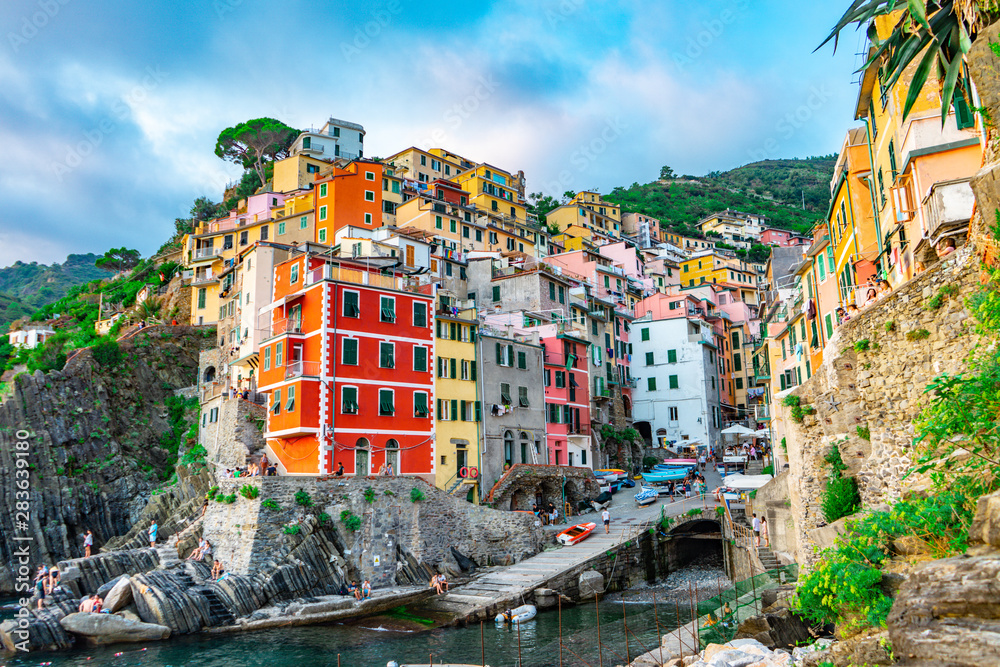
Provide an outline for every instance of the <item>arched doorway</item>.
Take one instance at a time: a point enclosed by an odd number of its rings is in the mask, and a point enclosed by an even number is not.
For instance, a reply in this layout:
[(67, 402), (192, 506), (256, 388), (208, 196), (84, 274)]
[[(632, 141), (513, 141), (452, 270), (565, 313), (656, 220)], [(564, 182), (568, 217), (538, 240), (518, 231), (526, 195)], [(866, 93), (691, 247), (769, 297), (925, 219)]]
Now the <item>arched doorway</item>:
[(214, 366), (208, 366), (204, 372), (203, 379), (204, 383), (210, 383), (215, 382), (216, 376), (216, 370)]
[(646, 421), (635, 421), (633, 426), (639, 433), (644, 442), (646, 447), (650, 447), (654, 446), (650, 422)]
[(514, 437), (512, 432), (508, 430), (504, 432), (504, 458), (505, 468), (513, 465), (513, 457)]
[(386, 451), (386, 467), (391, 466), (392, 475), (399, 474), (399, 443), (394, 439), (389, 439), (386, 443), (385, 447)]
[(623, 407), (626, 418), (632, 418), (632, 407), (630, 398), (626, 395), (622, 395), (623, 403)]
[(529, 434), (523, 431), (520, 434), (520, 463), (530, 463), (532, 462), (530, 450), (531, 444)]
[(356, 443), (355, 448), (355, 476), (365, 476), (369, 475), (369, 462), (370, 458), (369, 445), (369, 441), (365, 438), (359, 438)]

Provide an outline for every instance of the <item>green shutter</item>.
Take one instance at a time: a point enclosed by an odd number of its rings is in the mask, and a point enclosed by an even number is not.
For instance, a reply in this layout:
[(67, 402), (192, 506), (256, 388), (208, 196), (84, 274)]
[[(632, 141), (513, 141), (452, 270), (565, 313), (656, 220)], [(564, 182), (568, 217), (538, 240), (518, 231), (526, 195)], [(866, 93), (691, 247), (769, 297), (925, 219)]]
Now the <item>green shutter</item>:
[(460, 417), (461, 421), (467, 421), (467, 400), (460, 400)]
[(654, 377), (651, 377), (647, 378), (647, 389), (651, 391), (657, 390), (656, 389), (656, 378)]
[(380, 344), (380, 367), (385, 368), (394, 368), (393, 351), (391, 344)]
[(360, 312), (359, 305), (359, 294), (355, 292), (344, 292), (344, 315), (350, 317), (354, 317), (358, 316)]
[(672, 389), (676, 389), (679, 387), (678, 376), (676, 375), (669, 375), (669, 387)]
[(501, 297), (500, 296), (500, 286), (492, 286), (492, 300), (495, 302), (499, 302)]
[(418, 346), (414, 348), (414, 371), (426, 372), (427, 368), (427, 348)]
[(458, 340), (458, 336), (457, 323), (452, 322), (450, 325), (450, 335), (449, 340)]
[(549, 285), (549, 292), (550, 300), (555, 300), (556, 298), (556, 287), (555, 283), (550, 282)]
[(476, 400), (475, 403), (475, 421), (478, 422), (482, 421), (482, 412), (481, 401)]
[(476, 381), (477, 377), (477, 373), (476, 362), (474, 360), (470, 362), (471, 368), (471, 376), (470, 376), (472, 381)]
[(458, 399), (451, 399), (451, 421), (458, 421)]
[(458, 377), (457, 370), (457, 359), (451, 357), (450, 362), (450, 375), (449, 377), (453, 379)]
[(514, 350), (513, 345), (509, 344), (507, 347), (507, 364), (510, 368), (514, 366)]
[(645, 355), (645, 361), (647, 366), (655, 365), (654, 364), (654, 353), (652, 352), (647, 352)]
[(427, 308), (425, 303), (416, 303), (414, 306), (414, 320), (413, 325), (416, 327), (425, 327), (427, 319), (426, 317), (427, 313)]
[(677, 363), (677, 353), (675, 349), (669, 349), (668, 352), (668, 363)]
[(498, 366), (502, 365), (502, 352), (500, 343), (496, 343), (496, 363)]
[(649, 341), (650, 337), (649, 328), (642, 328), (641, 331), (641, 340), (644, 341)]
[(391, 391), (382, 390), (380, 393), (380, 413), (384, 415), (392, 415), (394, 411), (393, 397)]
[(346, 365), (358, 365), (358, 340), (348, 338), (343, 340), (343, 349), (342, 362)]
[(518, 351), (517, 355), (518, 363), (518, 369), (526, 369), (526, 353), (523, 351)]
[(427, 402), (427, 394), (420, 392), (414, 392), (414, 414), (418, 417), (426, 417), (428, 413)]

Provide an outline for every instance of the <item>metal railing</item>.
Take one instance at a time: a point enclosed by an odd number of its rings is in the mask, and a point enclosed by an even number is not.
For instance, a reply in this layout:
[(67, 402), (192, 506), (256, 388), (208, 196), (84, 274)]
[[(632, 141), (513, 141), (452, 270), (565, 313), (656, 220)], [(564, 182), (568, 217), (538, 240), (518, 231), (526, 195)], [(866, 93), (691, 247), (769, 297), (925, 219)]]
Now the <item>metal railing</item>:
[(291, 334), (302, 334), (303, 330), (301, 320), (297, 319), (283, 319), (271, 323), (258, 330), (262, 340), (286, 333)]
[(370, 286), (401, 291), (418, 292), (420, 285), (405, 278), (368, 271), (343, 267), (339, 265), (327, 264), (306, 273), (305, 284), (307, 286), (323, 280), (330, 280)]
[(194, 259), (202, 259), (214, 257), (220, 254), (222, 250), (221, 247), (209, 247), (197, 248), (194, 252)]
[(318, 377), (321, 373), (321, 362), (299, 360), (287, 362), (284, 375), (285, 379), (306, 376)]

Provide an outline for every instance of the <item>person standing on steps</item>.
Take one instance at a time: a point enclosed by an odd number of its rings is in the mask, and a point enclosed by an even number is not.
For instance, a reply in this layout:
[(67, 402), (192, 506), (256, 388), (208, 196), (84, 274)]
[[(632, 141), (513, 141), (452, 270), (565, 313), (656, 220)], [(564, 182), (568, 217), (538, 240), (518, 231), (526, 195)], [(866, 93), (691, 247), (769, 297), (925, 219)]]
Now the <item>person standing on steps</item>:
[(610, 511), (606, 508), (602, 512), (602, 518), (605, 529), (606, 534), (609, 534), (610, 530), (609, 528), (610, 524)]
[(760, 542), (760, 536), (761, 524), (760, 520), (754, 512), (752, 517), (752, 528), (754, 533), (755, 539), (755, 543), (759, 548)]
[(150, 545), (151, 548), (155, 548), (156, 545), (158, 526), (154, 518), (148, 530)]
[(92, 552), (93, 540), (93, 536), (92, 531), (88, 529), (85, 534), (84, 541), (85, 557), (90, 557)]
[(760, 531), (758, 539), (758, 547), (760, 540), (763, 540), (764, 546), (769, 548), (769, 539), (768, 528), (766, 520), (766, 516), (762, 516), (760, 522)]

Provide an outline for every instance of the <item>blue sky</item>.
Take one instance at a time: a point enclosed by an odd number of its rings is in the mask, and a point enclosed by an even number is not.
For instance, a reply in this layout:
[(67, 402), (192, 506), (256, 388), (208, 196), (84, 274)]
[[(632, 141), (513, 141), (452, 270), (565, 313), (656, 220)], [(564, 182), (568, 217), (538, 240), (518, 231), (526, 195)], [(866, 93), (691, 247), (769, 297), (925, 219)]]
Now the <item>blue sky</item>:
[(532, 0), (468, 3), (389, 0), (364, 3), (233, 0), (142, 2), (131, 0), (4, 0), (0, 10), (0, 266), (21, 261), (59, 262), (70, 252), (99, 252), (123, 244), (149, 255), (172, 233), (174, 217), (185, 216), (197, 195), (219, 200), (224, 186), (239, 177), (240, 170), (213, 155), (219, 130), (249, 118), (271, 115), (295, 127), (321, 126), (330, 115), (366, 126), (366, 155), (382, 157), (409, 146), (443, 146), (472, 159), (526, 172), (529, 190), (549, 193), (648, 182), (668, 163), (679, 173), (702, 174), (765, 158), (798, 157), (835, 152), (853, 121), (857, 35), (848, 35), (835, 57), (829, 47), (812, 53), (847, 4), (735, 0), (660, 1)]

